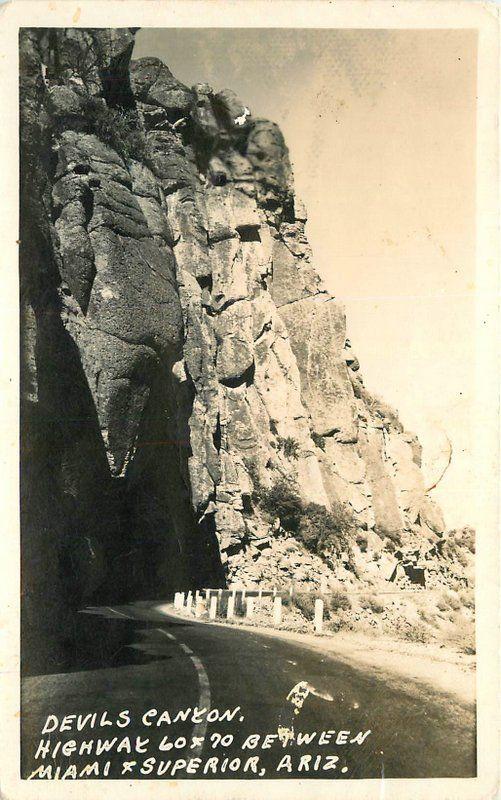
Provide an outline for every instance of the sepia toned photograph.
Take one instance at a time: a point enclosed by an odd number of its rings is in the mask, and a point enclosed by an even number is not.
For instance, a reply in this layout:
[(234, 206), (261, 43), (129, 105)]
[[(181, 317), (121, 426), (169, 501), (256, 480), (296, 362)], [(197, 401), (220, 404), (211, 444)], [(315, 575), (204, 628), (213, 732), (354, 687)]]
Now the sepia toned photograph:
[(193, 780), (197, 799), (205, 783), (221, 782), (218, 797), (233, 797), (229, 781), (257, 781), (254, 797), (296, 780), (314, 798), (320, 782), (378, 780), (364, 797), (377, 797), (385, 779), (473, 779), (479, 776), (476, 569), (480, 500), (476, 480), (478, 180), (478, 31), (473, 28), (140, 26), (93, 26), (21, 26), (18, 31), (19, 131), (19, 357), (20, 749), (17, 767), (23, 788), (33, 781), (57, 781), (63, 799), (62, 782), (111, 780), (115, 797), (136, 781), (162, 781), (171, 788)]

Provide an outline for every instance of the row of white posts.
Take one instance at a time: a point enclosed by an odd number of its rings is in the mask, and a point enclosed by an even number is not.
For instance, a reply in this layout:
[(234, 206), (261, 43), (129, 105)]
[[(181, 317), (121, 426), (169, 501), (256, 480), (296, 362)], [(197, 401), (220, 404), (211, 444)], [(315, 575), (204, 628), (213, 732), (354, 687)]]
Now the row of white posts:
[[(194, 610), (195, 617), (200, 618), (208, 606), (210, 620), (215, 620), (217, 613), (218, 602), (223, 594), (220, 588), (216, 594), (210, 595), (210, 590), (205, 590), (205, 599), (199, 590), (193, 595), (191, 591), (187, 593), (181, 592), (174, 593), (174, 608), (190, 613)], [(318, 634), (322, 633), (323, 623), (324, 601), (319, 597), (315, 600), (314, 615), (314, 631)], [(282, 619), (282, 599), (274, 590), (273, 600), (273, 622), (275, 626), (281, 625)], [(246, 598), (246, 617), (251, 618), (254, 614), (256, 598), (260, 604), (262, 594), (260, 589), (257, 598), (250, 596)], [(226, 616), (228, 620), (235, 616), (235, 599), (236, 589), (227, 597), (227, 609)], [(245, 599), (245, 590), (241, 590), (243, 602)]]

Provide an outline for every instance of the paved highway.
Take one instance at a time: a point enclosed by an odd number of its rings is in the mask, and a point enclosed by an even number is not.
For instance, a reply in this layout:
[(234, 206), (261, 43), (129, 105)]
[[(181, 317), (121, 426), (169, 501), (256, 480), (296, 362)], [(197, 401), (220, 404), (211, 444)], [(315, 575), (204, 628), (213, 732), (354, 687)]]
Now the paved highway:
[[(60, 776), (64, 777), (104, 777), (129, 779), (165, 779), (360, 778), (467, 777), (475, 774), (474, 740), (475, 710), (458, 705), (448, 696), (426, 690), (402, 692), (364, 669), (352, 668), (334, 658), (293, 643), (229, 626), (211, 625), (158, 613), (151, 603), (88, 609), (75, 617), (78, 648), (68, 653), (63, 672), (26, 677), (22, 689), (22, 777), (44, 778)], [(34, 758), (41, 739), (46, 748), (45, 758)], [(110, 749), (96, 756), (96, 746), (99, 739)], [(282, 742), (292, 728), (295, 738), (284, 747)], [(50, 765), (53, 773), (35, 771)], [(180, 710), (187, 719), (175, 719)], [(303, 737), (314, 735), (307, 746)], [(219, 718), (227, 710), (231, 719)], [(41, 731), (50, 714), (46, 733)]]

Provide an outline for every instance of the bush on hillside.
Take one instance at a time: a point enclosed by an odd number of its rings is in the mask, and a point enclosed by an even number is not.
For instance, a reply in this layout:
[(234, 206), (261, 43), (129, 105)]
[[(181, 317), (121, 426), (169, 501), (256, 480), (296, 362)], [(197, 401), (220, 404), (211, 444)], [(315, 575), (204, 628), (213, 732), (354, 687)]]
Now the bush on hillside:
[(355, 530), (352, 516), (342, 503), (333, 503), (329, 511), (323, 506), (313, 503), (303, 505), (298, 530), (298, 537), (310, 551), (324, 558), (338, 558), (343, 554), (347, 556), (349, 562), (352, 562), (352, 551), (351, 540)]
[(471, 561), (471, 557), (475, 552), (475, 530), (469, 526), (465, 526), (464, 528), (454, 529), (447, 532), (441, 544), (442, 552), (443, 557), (449, 560), (458, 562), (463, 567), (467, 567)]
[(93, 131), (103, 143), (108, 144), (116, 150), (125, 160), (130, 159), (144, 160), (147, 155), (147, 150), (145, 134), (140, 125), (137, 113), (132, 109), (112, 108), (103, 103), (101, 99), (88, 97), (85, 108), (85, 112), (89, 125)]
[(346, 611), (351, 609), (351, 603), (347, 593), (341, 590), (337, 590), (330, 593), (322, 594), (318, 592), (304, 592), (293, 595), (292, 602), (303, 614), (309, 621), (314, 619), (315, 602), (318, 598), (324, 600), (324, 617), (332, 615), (339, 611)]
[(278, 517), (282, 528), (295, 536), (311, 552), (325, 559), (338, 559), (342, 554), (347, 557), (348, 562), (354, 569), (351, 541), (355, 528), (352, 516), (343, 503), (333, 503), (330, 510), (316, 503), (304, 503), (301, 499), (295, 483), (289, 479), (281, 478), (271, 488), (265, 488), (257, 481), (255, 482), (252, 497), (253, 502), (272, 519)]
[(298, 492), (293, 483), (285, 478), (281, 478), (270, 488), (263, 487), (259, 482), (255, 482), (252, 498), (254, 502), (258, 505), (263, 512), (273, 519), (278, 517), (283, 528), (291, 533), (297, 533), (301, 518), (303, 506)]
[(373, 595), (365, 595), (360, 598), (360, 604), (363, 609), (367, 609), (371, 611), (376, 614), (382, 614), (385, 608), (384, 604), (378, 598)]
[(409, 641), (414, 642), (427, 643), (430, 639), (430, 631), (427, 625), (420, 621), (408, 625), (404, 628), (403, 633), (404, 638)]
[(314, 614), (315, 600), (317, 599), (317, 595), (312, 592), (297, 593), (293, 597), (293, 604), (300, 610), (307, 620), (313, 620)]
[(278, 436), (277, 441), (278, 449), (283, 452), (286, 458), (294, 460), (298, 460), (300, 452), (300, 446), (298, 441), (293, 437), (284, 437)]
[(310, 435), (312, 440), (313, 441), (315, 445), (323, 451), (325, 451), (325, 445), (326, 447), (325, 439), (323, 436), (313, 431)]
[(437, 608), (441, 611), (449, 611), (447, 610), (458, 611), (461, 607), (461, 602), (458, 596), (455, 592), (450, 591), (448, 592), (443, 592), (439, 598), (437, 602)]
[(340, 610), (347, 610), (351, 609), (351, 602), (346, 592), (340, 590), (336, 590), (326, 597), (329, 612), (331, 614)]

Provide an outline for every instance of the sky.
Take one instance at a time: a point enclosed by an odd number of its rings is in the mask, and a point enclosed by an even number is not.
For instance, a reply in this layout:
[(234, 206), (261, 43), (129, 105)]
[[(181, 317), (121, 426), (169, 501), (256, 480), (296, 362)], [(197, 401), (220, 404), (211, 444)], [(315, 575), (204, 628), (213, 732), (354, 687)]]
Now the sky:
[(424, 448), (423, 467), (427, 486), (431, 486), (443, 471), (452, 444), (452, 463), (431, 496), (441, 504), (448, 527), (474, 523), (473, 436), (475, 288), (475, 167), (476, 33), (470, 30), (218, 29), (145, 29), (138, 33), (133, 57), (158, 56), (184, 84), (208, 83), (215, 89), (232, 88), (254, 115), (278, 122), (287, 141), (294, 172), (296, 193), (308, 210), (307, 234), (313, 250), (315, 265), (331, 293), (346, 305), (347, 333), (360, 362), (365, 385), (395, 407), (406, 428), (417, 433)]

